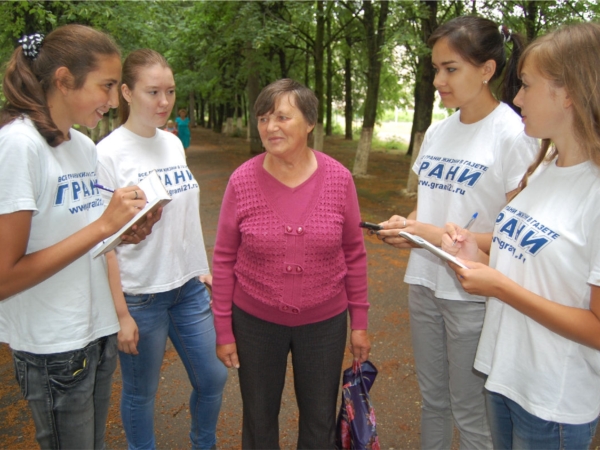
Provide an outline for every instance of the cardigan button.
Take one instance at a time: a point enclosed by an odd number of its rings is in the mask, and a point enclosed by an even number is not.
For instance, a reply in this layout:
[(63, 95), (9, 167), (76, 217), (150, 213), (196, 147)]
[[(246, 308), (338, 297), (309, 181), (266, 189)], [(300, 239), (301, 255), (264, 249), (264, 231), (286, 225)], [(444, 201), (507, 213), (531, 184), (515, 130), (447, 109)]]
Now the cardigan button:
[(283, 306), (282, 310), (283, 309), (285, 311), (289, 310), (288, 309), (288, 306)]
[(288, 265), (286, 269), (288, 273), (289, 272), (292, 272), (292, 266), (290, 265)]
[(292, 231), (292, 227), (290, 226), (286, 226), (286, 231), (289, 233), (293, 232)]
[(301, 273), (303, 270), (301, 266), (297, 266), (296, 268), (296, 272)]
[(297, 308), (293, 308), (292, 311), (292, 313), (297, 314), (299, 313), (299, 310)]
[(304, 231), (303, 227), (298, 227), (297, 230), (297, 234), (301, 235), (301, 233), (302, 235)]

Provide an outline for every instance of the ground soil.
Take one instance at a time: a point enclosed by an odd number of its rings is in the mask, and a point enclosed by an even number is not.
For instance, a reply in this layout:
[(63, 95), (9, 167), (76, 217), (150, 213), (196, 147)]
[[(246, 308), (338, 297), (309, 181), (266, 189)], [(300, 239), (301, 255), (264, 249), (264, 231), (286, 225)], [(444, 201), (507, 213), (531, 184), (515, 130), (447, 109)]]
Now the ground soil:
[[(366, 236), (365, 240), (368, 254), (370, 313), (369, 332), (372, 344), (371, 360), (379, 370), (379, 374), (371, 392), (376, 411), (378, 430), (382, 449), (419, 449), (419, 418), (421, 401), (414, 369), (410, 337), (406, 285), (402, 282), (409, 252), (394, 249)], [(210, 258), (214, 245), (216, 228), (221, 201), (228, 178), (234, 169), (251, 157), (248, 144), (244, 138), (233, 138), (195, 127), (192, 131), (192, 144), (188, 151), (188, 163), (201, 187), (201, 215), (206, 246)], [(401, 154), (373, 151), (369, 161), (369, 176), (355, 180), (363, 219), (374, 222), (382, 221), (394, 214), (407, 215), (412, 209), (415, 201), (400, 194), (405, 187), (411, 161)], [(161, 383), (156, 402), (155, 428), (158, 448), (180, 449), (189, 448), (189, 418), (188, 399), (190, 390), (185, 371), (173, 348), (169, 345), (162, 368)], [(0, 348), (0, 448), (13, 449), (36, 448), (33, 425), (25, 402), (21, 398), (14, 378), (10, 353), (4, 344)], [(239, 449), (241, 438), (241, 404), (236, 371), (230, 369), (218, 426), (218, 447), (224, 449)], [(295, 448), (298, 420), (291, 372), (289, 369), (280, 415), (280, 444), (283, 449)], [(107, 447), (113, 449), (127, 448), (119, 412), (119, 405), (121, 381), (118, 369), (115, 375), (112, 406), (109, 415), (107, 430)], [(340, 137), (325, 138), (325, 151), (348, 167), (352, 166), (357, 143), (346, 141)], [(351, 365), (351, 357), (347, 353), (344, 367)], [(456, 435), (452, 448), (457, 448)]]

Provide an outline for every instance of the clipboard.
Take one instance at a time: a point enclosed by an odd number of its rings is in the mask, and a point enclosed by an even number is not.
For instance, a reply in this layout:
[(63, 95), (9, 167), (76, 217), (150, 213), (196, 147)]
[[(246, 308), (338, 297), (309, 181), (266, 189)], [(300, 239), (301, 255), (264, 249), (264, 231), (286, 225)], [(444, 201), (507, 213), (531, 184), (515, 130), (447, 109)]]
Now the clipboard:
[(404, 238), (409, 241), (427, 250), (436, 256), (445, 261), (449, 261), (463, 268), (468, 269), (468, 267), (464, 263), (460, 262), (457, 258), (441, 249), (441, 248), (435, 246), (428, 241), (418, 236), (411, 234), (407, 232), (401, 231), (399, 234), (399, 236)]
[(147, 213), (154, 212), (160, 207), (171, 201), (171, 197), (168, 193), (164, 185), (155, 171), (151, 171), (148, 176), (138, 183), (138, 187), (143, 190), (147, 198), (148, 202), (145, 207), (138, 212), (135, 216), (116, 233), (96, 246), (92, 252), (93, 259), (117, 247), (122, 241), (121, 235), (129, 234), (133, 225), (139, 226), (145, 222)]

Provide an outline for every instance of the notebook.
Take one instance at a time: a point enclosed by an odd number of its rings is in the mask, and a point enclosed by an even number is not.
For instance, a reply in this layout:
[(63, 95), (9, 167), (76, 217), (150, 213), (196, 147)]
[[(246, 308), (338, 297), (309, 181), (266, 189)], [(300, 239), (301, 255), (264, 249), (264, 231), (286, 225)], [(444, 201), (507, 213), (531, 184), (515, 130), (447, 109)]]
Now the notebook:
[(131, 228), (135, 225), (141, 226), (146, 221), (146, 217), (149, 212), (154, 212), (160, 207), (171, 201), (171, 197), (159, 177), (156, 171), (151, 171), (143, 180), (138, 183), (139, 188), (142, 189), (146, 196), (148, 202), (145, 207), (138, 212), (135, 216), (116, 233), (99, 244), (93, 251), (92, 255), (95, 258), (113, 249), (122, 242), (121, 236), (131, 233)]

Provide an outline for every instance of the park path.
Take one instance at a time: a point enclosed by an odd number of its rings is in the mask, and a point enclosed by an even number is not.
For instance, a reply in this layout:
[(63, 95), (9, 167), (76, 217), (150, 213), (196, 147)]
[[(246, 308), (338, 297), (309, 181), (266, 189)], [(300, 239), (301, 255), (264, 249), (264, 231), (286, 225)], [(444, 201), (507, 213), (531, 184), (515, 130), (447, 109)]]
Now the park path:
[[(420, 397), (414, 372), (409, 330), (406, 288), (402, 281), (409, 252), (396, 250), (381, 244), (373, 238), (366, 237), (369, 265), (369, 279), (371, 308), (369, 330), (373, 347), (371, 361), (379, 368), (379, 375), (372, 391), (382, 448), (391, 449), (413, 449), (419, 447), (419, 421)], [(242, 138), (229, 138), (197, 127), (193, 132), (192, 144), (188, 151), (188, 164), (201, 186), (201, 214), (204, 236), (209, 257), (212, 253), (221, 201), (229, 176), (233, 170), (250, 157), (247, 142)], [(158, 448), (183, 448), (187, 441), (189, 415), (187, 401), (189, 386), (183, 366), (171, 348), (165, 360), (156, 407), (156, 427)], [(406, 214), (412, 209), (412, 202), (401, 199), (398, 194), (401, 187), (398, 178), (407, 176), (408, 162), (398, 163), (404, 157), (376, 153), (370, 164), (376, 177), (356, 180), (364, 220), (380, 221), (386, 219), (395, 211)], [(241, 434), (241, 402), (236, 371), (230, 370), (218, 427), (218, 447), (225, 449), (240, 448)], [(281, 447), (285, 449), (295, 448), (298, 413), (293, 392), (293, 378), (289, 369), (282, 404), (280, 422)], [(334, 138), (325, 144), (326, 151), (349, 167), (352, 162), (356, 145)], [(119, 448), (122, 441), (121, 426), (118, 414), (111, 414), (109, 429), (109, 446)], [(395, 210), (395, 202), (402, 202), (403, 211)], [(351, 359), (348, 354), (345, 367), (350, 365)], [(116, 413), (118, 404), (112, 406)]]
[[(379, 243), (375, 238), (365, 237), (368, 255), (370, 312), (369, 332), (372, 344), (371, 360), (380, 371), (372, 390), (372, 398), (375, 407), (382, 449), (419, 449), (420, 396), (414, 370), (410, 341), (406, 286), (402, 281), (409, 251), (400, 251)], [(228, 179), (233, 170), (250, 157), (245, 139), (226, 137), (198, 127), (192, 130), (192, 144), (188, 151), (188, 163), (201, 187), (201, 215), (206, 246), (210, 258), (214, 245), (216, 228), (221, 201)], [(363, 220), (377, 222), (387, 219), (394, 213), (405, 215), (411, 211), (414, 203), (398, 194), (405, 186), (410, 162), (401, 155), (385, 153), (372, 153), (369, 169), (370, 177), (356, 180)], [(158, 449), (189, 449), (189, 422), (188, 399), (190, 390), (185, 371), (173, 349), (169, 346), (164, 360), (156, 406), (156, 432)], [(24, 401), (20, 400), (12, 369), (12, 363), (6, 346), (0, 346), (0, 448), (36, 448), (32, 423)], [(235, 370), (230, 370), (218, 427), (218, 447), (222, 449), (239, 449), (241, 440), (241, 402)], [(280, 417), (281, 448), (287, 449), (295, 448), (298, 415), (293, 392), (293, 380), (289, 370)], [(113, 400), (107, 428), (107, 447), (111, 449), (124, 449), (126, 445), (119, 414), (120, 375), (117, 369), (113, 393)], [(334, 136), (325, 140), (326, 151), (349, 168), (353, 162), (356, 144)], [(347, 354), (345, 368), (351, 364), (351, 357)]]
[[(415, 373), (410, 338), (407, 286), (402, 282), (409, 252), (394, 249), (370, 237), (365, 237), (368, 256), (370, 309), (369, 316), (369, 333), (372, 345), (371, 360), (380, 371), (371, 392), (376, 412), (378, 430), (382, 449), (420, 449), (420, 436), (419, 423), (421, 400)], [(231, 138), (196, 127), (192, 132), (192, 144), (188, 151), (188, 163), (201, 187), (201, 215), (206, 246), (211, 258), (221, 201), (229, 176), (234, 169), (249, 158), (248, 143), (242, 138)], [(379, 223), (394, 214), (406, 215), (413, 209), (414, 201), (401, 196), (400, 191), (405, 188), (410, 164), (408, 158), (396, 154), (373, 152), (369, 164), (369, 177), (355, 180), (363, 219)], [(158, 449), (178, 449), (189, 448), (189, 413), (187, 404), (190, 390), (184, 368), (170, 346), (165, 358), (156, 407), (156, 429)], [(218, 448), (223, 449), (239, 449), (241, 440), (241, 403), (236, 372), (230, 369), (218, 426)], [(280, 415), (280, 444), (282, 449), (296, 449), (298, 415), (293, 390), (293, 378), (289, 369)], [(117, 371), (115, 379), (114, 399), (108, 425), (107, 439), (108, 448), (120, 449), (126, 446), (119, 415), (120, 378)], [(356, 143), (335, 138), (326, 138), (325, 151), (348, 167), (353, 165)], [(597, 435), (590, 448), (600, 450), (600, 440)], [(2, 440), (2, 412), (0, 408), (0, 448)], [(351, 356), (347, 353), (344, 367), (351, 365)], [(457, 432), (452, 447), (458, 449)]]

